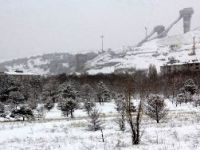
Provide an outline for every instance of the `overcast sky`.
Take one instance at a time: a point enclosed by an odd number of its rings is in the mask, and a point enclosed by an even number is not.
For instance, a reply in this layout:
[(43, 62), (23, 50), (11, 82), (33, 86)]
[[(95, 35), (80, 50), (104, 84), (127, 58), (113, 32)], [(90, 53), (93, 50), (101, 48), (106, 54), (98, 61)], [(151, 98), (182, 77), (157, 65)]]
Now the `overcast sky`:
[[(0, 0), (0, 61), (16, 58), (54, 52), (80, 52), (92, 50), (99, 50), (101, 45), (100, 36), (103, 32), (105, 36), (105, 48), (119, 49), (123, 46), (131, 46), (135, 44), (145, 36), (144, 28), (146, 25), (150, 31), (155, 25), (160, 24), (167, 26), (178, 17), (179, 10), (185, 7), (193, 7), (195, 11), (192, 22), (192, 29), (200, 25), (200, 0)], [(175, 33), (175, 34), (182, 33), (182, 20), (171, 32), (170, 34)]]

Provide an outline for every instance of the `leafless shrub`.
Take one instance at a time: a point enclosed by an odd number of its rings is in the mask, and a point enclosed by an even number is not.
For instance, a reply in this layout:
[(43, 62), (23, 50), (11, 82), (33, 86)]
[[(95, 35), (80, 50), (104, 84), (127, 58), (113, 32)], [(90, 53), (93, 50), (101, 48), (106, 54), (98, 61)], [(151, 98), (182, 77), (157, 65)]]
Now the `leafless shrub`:
[(95, 131), (103, 129), (102, 128), (102, 121), (100, 119), (100, 114), (98, 110), (94, 107), (90, 113), (89, 118), (90, 118), (88, 128), (89, 126), (89, 130)]

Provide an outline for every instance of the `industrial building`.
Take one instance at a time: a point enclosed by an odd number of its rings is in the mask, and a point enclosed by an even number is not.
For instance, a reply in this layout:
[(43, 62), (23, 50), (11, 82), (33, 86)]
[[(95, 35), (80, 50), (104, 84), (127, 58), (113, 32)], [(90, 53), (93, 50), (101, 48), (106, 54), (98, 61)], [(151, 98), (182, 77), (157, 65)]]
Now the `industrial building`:
[(190, 63), (182, 63), (168, 64), (160, 67), (162, 75), (163, 74), (169, 74), (179, 72), (184, 72), (188, 71), (193, 72), (200, 72), (200, 62), (192, 62)]

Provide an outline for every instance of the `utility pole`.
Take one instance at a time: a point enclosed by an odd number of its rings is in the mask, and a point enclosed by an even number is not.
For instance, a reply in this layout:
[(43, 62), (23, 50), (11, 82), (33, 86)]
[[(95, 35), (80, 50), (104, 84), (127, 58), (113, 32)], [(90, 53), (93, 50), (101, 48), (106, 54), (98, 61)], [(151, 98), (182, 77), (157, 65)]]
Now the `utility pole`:
[(189, 56), (196, 55), (196, 44), (195, 37), (193, 37), (193, 41), (192, 52), (188, 54)]
[(145, 25), (145, 37), (147, 37), (148, 33), (148, 29)]
[(101, 35), (100, 37), (102, 41), (102, 49), (101, 49), (103, 53), (104, 49), (104, 40), (103, 42), (104, 38), (104, 35)]
[(193, 41), (192, 54), (195, 55), (196, 55), (196, 51), (195, 53), (196, 48), (196, 44), (195, 37), (193, 37)]

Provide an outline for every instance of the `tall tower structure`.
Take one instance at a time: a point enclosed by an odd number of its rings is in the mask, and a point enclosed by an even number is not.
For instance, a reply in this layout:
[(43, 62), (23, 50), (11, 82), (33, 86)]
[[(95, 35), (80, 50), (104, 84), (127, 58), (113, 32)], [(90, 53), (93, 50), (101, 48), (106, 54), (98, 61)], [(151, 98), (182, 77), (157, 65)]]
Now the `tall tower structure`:
[[(166, 28), (162, 25), (159, 25), (155, 27), (154, 28), (148, 35), (146, 34), (144, 39), (137, 44), (137, 46), (141, 46), (144, 43), (150, 40), (154, 40), (153, 39), (166, 37), (168, 33), (174, 26), (175, 25), (182, 19), (183, 19), (183, 32), (186, 33), (190, 31), (191, 27), (191, 22), (192, 16), (194, 13), (194, 12), (193, 8), (189, 7), (191, 8), (185, 8), (179, 11), (179, 15), (177, 19), (173, 22), (165, 29)], [(157, 34), (157, 36), (152, 38), (152, 37), (156, 32)]]
[(194, 12), (193, 8), (185, 8), (181, 10), (180, 11), (180, 15), (183, 19), (183, 25), (184, 33), (186, 33), (190, 31), (191, 25), (191, 19)]
[(102, 47), (101, 48), (102, 52), (104, 52), (104, 36), (103, 34), (100, 36), (101, 40), (102, 43), (101, 44)]

